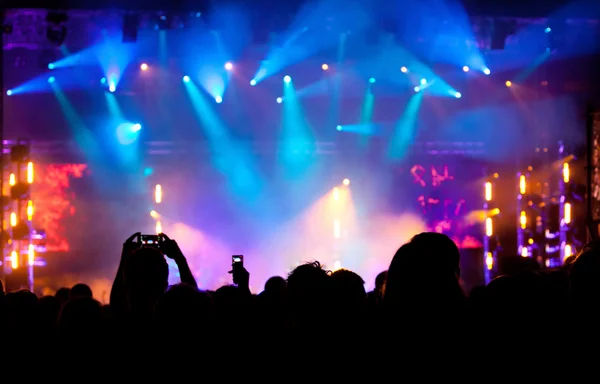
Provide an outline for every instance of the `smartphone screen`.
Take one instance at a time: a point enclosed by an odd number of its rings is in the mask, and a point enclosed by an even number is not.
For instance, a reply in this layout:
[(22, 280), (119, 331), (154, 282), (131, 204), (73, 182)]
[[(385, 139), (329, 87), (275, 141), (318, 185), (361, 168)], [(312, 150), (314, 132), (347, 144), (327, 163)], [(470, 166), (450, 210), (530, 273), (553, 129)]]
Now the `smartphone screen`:
[(151, 246), (158, 246), (159, 244), (159, 236), (157, 235), (141, 235), (140, 240), (140, 241), (142, 245)]
[(233, 255), (232, 258), (232, 265), (238, 265), (243, 266), (243, 255)]

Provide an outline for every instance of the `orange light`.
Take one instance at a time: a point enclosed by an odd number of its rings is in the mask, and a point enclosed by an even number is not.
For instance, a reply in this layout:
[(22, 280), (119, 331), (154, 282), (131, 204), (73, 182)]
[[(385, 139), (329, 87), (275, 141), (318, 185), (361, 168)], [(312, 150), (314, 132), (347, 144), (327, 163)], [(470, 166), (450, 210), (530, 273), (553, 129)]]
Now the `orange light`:
[(27, 206), (27, 216), (29, 221), (32, 221), (34, 212), (33, 201), (29, 200)]
[(34, 180), (34, 167), (33, 162), (28, 162), (27, 167), (27, 182), (30, 184), (32, 184)]
[(10, 262), (11, 260), (11, 267), (12, 269), (16, 269), (19, 267), (19, 263), (17, 251), (13, 250), (11, 253)]

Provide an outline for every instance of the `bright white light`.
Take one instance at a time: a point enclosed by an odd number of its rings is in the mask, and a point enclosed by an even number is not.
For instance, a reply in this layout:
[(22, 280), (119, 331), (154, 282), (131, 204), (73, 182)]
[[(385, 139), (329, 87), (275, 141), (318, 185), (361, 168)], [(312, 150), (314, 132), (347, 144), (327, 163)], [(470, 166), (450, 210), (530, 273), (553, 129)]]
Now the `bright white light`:
[(484, 67), (483, 72), (485, 75), (490, 75), (491, 71), (489, 70), (491, 69), (485, 68)]
[(255, 86), (257, 83), (255, 79), (253, 79), (250, 81), (250, 85), (252, 86)]
[(148, 65), (146, 63), (142, 63), (140, 66), (140, 68), (142, 71), (146, 71), (148, 69)]
[(55, 64), (51, 63), (48, 64), (48, 69), (51, 70), (55, 69)]
[(216, 103), (221, 103), (223, 100), (221, 96), (216, 96), (215, 99)]
[(135, 124), (131, 127), (131, 131), (133, 132), (137, 132), (137, 131), (141, 130), (142, 127), (141, 124)]
[(52, 77), (49, 77), (47, 81), (49, 82), (47, 83), (53, 83), (55, 81), (55, 77), (54, 76), (50, 76)]
[(349, 186), (350, 184), (350, 180), (347, 178), (346, 177), (343, 181), (343, 185), (345, 186)]
[(422, 85), (426, 85), (427, 84), (427, 80), (424, 78), (423, 77), (420, 81), (421, 86)]
[(418, 93), (420, 91), (420, 87), (416, 86), (414, 88), (414, 92)]
[(336, 130), (338, 131), (342, 131), (343, 127), (341, 125), (337, 125)]
[(116, 91), (116, 86), (114, 84), (110, 84), (109, 89), (109, 90), (111, 93)]
[(461, 98), (462, 96), (463, 95), (459, 92), (455, 92), (455, 94), (454, 94), (456, 98)]
[(190, 77), (186, 75), (186, 76), (183, 77), (183, 81), (186, 83), (188, 83), (190, 81)]
[(470, 68), (467, 66), (463, 66), (462, 69), (464, 72), (469, 72)]
[(225, 62), (224, 68), (229, 71), (233, 69), (233, 64), (231, 62), (227, 62), (226, 64)]
[(408, 72), (408, 68), (404, 66), (402, 66), (400, 70), (401, 70), (402, 73), (406, 73)]
[(13, 91), (11, 90), (7, 90), (6, 93), (7, 96), (11, 96), (13, 93)]
[(284, 80), (285, 83), (290, 83), (291, 81), (291, 77), (287, 75), (286, 75), (283, 80)]
[(276, 99), (277, 103), (282, 103), (282, 100), (284, 100), (280, 97), (279, 97)]

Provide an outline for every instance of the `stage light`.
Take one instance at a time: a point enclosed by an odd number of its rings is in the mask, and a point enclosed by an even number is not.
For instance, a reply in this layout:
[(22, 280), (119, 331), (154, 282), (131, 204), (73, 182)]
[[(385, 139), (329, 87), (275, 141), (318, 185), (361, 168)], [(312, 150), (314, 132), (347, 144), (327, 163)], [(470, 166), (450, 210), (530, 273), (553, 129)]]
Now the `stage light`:
[(277, 103), (282, 103), (282, 100), (284, 100), (280, 97), (279, 97), (276, 99)]
[(159, 204), (162, 202), (162, 198), (163, 194), (162, 187), (160, 184), (156, 184), (155, 187), (155, 194), (154, 192), (155, 198), (155, 203)]
[(291, 81), (291, 77), (287, 75), (286, 75), (283, 80), (284, 80), (285, 83), (290, 83)]
[(420, 87), (419, 86), (415, 86), (414, 88), (414, 92), (418, 93), (420, 91)]
[(408, 71), (407, 67), (404, 66), (403, 65), (400, 69), (402, 73), (407, 73)]
[(11, 90), (7, 90), (6, 93), (7, 96), (11, 96), (13, 93), (13, 91)]
[(510, 87), (512, 86), (512, 82), (510, 81), (506, 81), (505, 83), (506, 87)]
[(186, 75), (186, 76), (183, 77), (183, 82), (187, 83), (190, 82), (190, 77)]
[(250, 85), (252, 86), (255, 86), (257, 83), (255, 79), (253, 79), (250, 81)]
[(422, 85), (426, 85), (427, 83), (427, 79), (423, 78), (420, 80), (420, 84)]
[(55, 78), (56, 77), (52, 76), (50, 77), (49, 77), (47, 81), (49, 82), (47, 83), (51, 83), (55, 82)]
[(467, 66), (463, 66), (462, 68), (463, 72), (469, 72), (470, 68)]
[(100, 84), (105, 84), (107, 80), (106, 77), (102, 77), (100, 81), (102, 83)]
[(546, 27), (544, 31), (545, 33), (549, 33), (553, 30), (549, 27)]
[(321, 68), (322, 68), (323, 71), (327, 71), (329, 68), (328, 64), (322, 64)]
[(133, 132), (138, 132), (142, 128), (141, 124), (137, 123), (139, 124), (136, 124), (132, 125), (131, 130)]
[(55, 64), (51, 63), (48, 64), (48, 69), (51, 70), (55, 69)]
[(483, 72), (485, 75), (490, 75), (491, 71), (489, 70), (491, 69), (485, 68), (484, 67)]
[(341, 125), (337, 125), (336, 130), (338, 131), (342, 131), (342, 129), (343, 129)]
[(370, 78), (369, 81), (370, 84), (374, 84), (376, 81), (376, 79), (374, 78)]
[(344, 186), (349, 186), (350, 184), (350, 180), (347, 178), (343, 179), (343, 182), (342, 182)]
[(109, 86), (109, 90), (112, 94), (113, 93), (116, 91), (116, 86), (114, 84), (110, 84)]
[(146, 63), (142, 63), (140, 66), (140, 68), (142, 71), (146, 71), (148, 69), (148, 65)]
[(463, 95), (459, 92), (455, 92), (454, 95), (456, 98), (461, 98), (462, 96)]
[(224, 67), (227, 71), (231, 71), (233, 68), (233, 64), (230, 62), (226, 62), (228, 63), (225, 63)]
[(223, 100), (221, 96), (216, 96), (215, 98), (215, 102), (218, 103), (222, 103)]
[(157, 211), (153, 210), (151, 210), (150, 215), (151, 217), (155, 219), (159, 218), (159, 215)]

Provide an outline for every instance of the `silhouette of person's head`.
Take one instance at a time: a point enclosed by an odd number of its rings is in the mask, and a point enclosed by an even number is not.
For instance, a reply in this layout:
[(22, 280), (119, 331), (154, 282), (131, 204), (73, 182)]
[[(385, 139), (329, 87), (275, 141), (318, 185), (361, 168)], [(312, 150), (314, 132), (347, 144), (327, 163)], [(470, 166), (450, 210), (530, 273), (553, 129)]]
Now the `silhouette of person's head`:
[[(57, 328), (60, 337), (63, 341), (80, 343), (84, 344), (94, 340), (101, 340), (105, 328), (104, 315), (101, 304), (97, 301), (91, 298), (82, 297), (70, 300), (64, 305), (59, 315)], [(87, 347), (94, 347), (92, 344)]]
[(275, 297), (280, 297), (285, 294), (287, 288), (287, 284), (286, 280), (282, 277), (278, 276), (273, 276), (266, 281), (264, 288), (264, 292), (269, 295)]
[(69, 299), (70, 293), (70, 289), (66, 287), (62, 287), (57, 290), (55, 294), (55, 298), (58, 300), (60, 305), (63, 306)]
[(130, 255), (125, 262), (124, 273), (124, 285), (129, 301), (130, 307), (146, 307), (146, 309), (152, 309), (168, 287), (168, 277), (169, 273), (168, 266), (163, 254), (158, 250), (151, 248), (144, 247), (139, 249)]
[(310, 326), (315, 326), (324, 320), (323, 316), (325, 311), (328, 307), (331, 291), (329, 272), (323, 269), (322, 265), (317, 261), (313, 261), (296, 267), (288, 276), (288, 297), (292, 314), (300, 327), (303, 324)]
[(409, 303), (423, 305), (428, 305), (434, 302), (440, 303), (466, 299), (459, 282), (460, 270), (459, 266), (460, 254), (457, 246), (449, 237), (443, 234), (429, 232), (419, 234), (412, 238), (410, 242), (400, 247), (393, 258), (388, 271), (384, 294), (384, 301), (387, 305), (394, 306)]
[(93, 294), (91, 289), (88, 285), (81, 283), (77, 283), (79, 284), (75, 284), (70, 290), (69, 293), (69, 300), (72, 300), (78, 298), (92, 298)]
[(173, 329), (178, 329), (189, 337), (193, 334), (204, 334), (207, 328), (211, 328), (214, 314), (212, 299), (208, 294), (186, 284), (178, 284), (169, 288), (167, 292), (163, 295), (158, 304), (156, 310), (156, 317), (160, 329), (167, 330), (170, 337)]
[(345, 269), (341, 269), (332, 273), (330, 277), (332, 290), (332, 303), (335, 307), (336, 315), (341, 315), (342, 318), (354, 318), (365, 309), (367, 295), (364, 285), (364, 281), (357, 273)]

